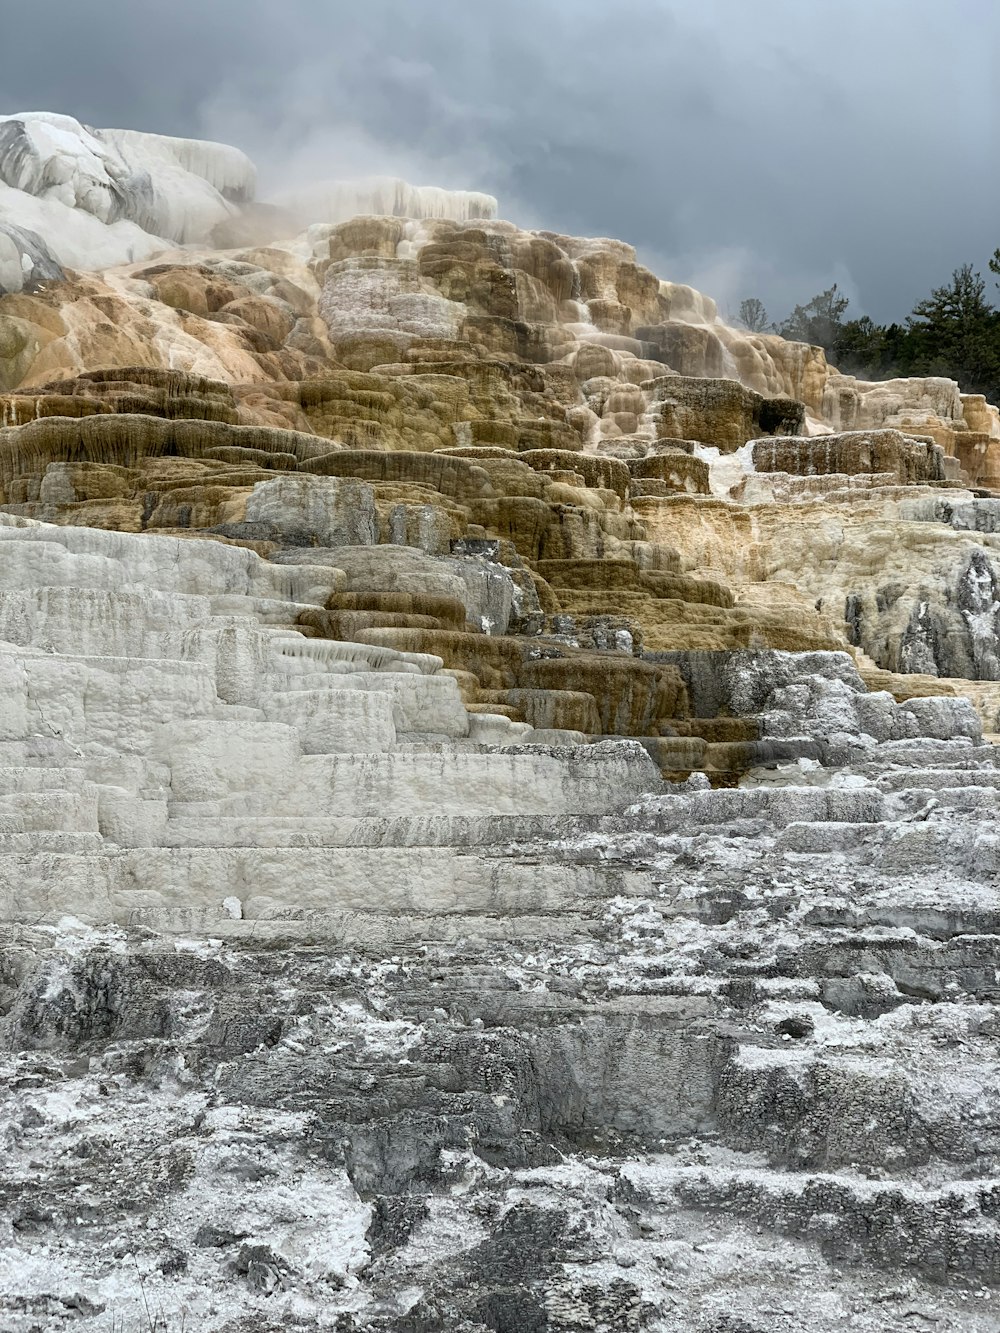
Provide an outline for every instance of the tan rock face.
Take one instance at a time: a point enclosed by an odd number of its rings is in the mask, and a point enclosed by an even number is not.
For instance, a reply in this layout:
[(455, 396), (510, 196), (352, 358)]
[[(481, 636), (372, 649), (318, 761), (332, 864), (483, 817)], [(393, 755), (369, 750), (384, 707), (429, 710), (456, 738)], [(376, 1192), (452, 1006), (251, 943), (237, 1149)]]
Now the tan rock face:
[(802, 404), (790, 399), (764, 397), (730, 379), (689, 379), (677, 377), (666, 380), (657, 387), (652, 410), (659, 439), (690, 439), (730, 452), (741, 447), (758, 432), (762, 434), (798, 434), (804, 419)]
[(807, 476), (839, 474), (848, 475), (875, 475), (897, 483), (918, 483), (944, 480), (943, 451), (928, 440), (918, 440), (892, 430), (854, 432), (805, 439), (782, 437), (754, 442), (753, 461), (757, 472), (780, 473)]

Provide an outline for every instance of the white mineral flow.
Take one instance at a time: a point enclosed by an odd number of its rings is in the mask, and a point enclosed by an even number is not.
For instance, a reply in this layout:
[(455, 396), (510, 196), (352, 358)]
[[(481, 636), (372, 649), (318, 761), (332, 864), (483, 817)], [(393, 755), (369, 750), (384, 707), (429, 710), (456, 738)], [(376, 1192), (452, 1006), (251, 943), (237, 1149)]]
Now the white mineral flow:
[[(88, 261), (82, 243), (86, 238), (79, 225), (79, 214), (87, 215), (108, 228), (125, 221), (146, 234), (148, 246), (206, 240), (216, 224), (232, 214), (236, 204), (252, 199), (255, 179), (254, 165), (239, 150), (227, 146), (125, 131), (89, 130), (70, 117), (33, 113), (0, 117), (0, 179), (17, 194), (5, 194), (0, 219), (18, 226), (44, 229), (40, 232), (54, 257), (65, 266), (104, 267), (109, 261), (102, 256)], [(141, 257), (139, 239), (130, 231), (104, 243), (119, 246), (117, 262)]]
[(102, 141), (116, 146), (123, 155), (133, 162), (145, 159), (169, 164), (203, 180), (227, 200), (237, 204), (252, 201), (256, 186), (256, 167), (245, 154), (233, 146), (209, 141), (174, 137), (127, 130), (105, 129), (98, 132)]
[(712, 496), (727, 498), (740, 488), (744, 488), (754, 471), (754, 441), (750, 441), (731, 453), (723, 453), (715, 446), (696, 445), (694, 455), (708, 464), (709, 471), (709, 483)]
[[(90, 129), (68, 116), (33, 112), (0, 116), (0, 291), (16, 291), (56, 275), (42, 268), (100, 269), (143, 259), (176, 244), (207, 243), (214, 228), (255, 199), (256, 170), (244, 153), (229, 145), (116, 129)], [(411, 185), (399, 179), (376, 177), (367, 180), (319, 184), (281, 201), (287, 214), (298, 218), (302, 227), (315, 222), (335, 223), (360, 214), (381, 214), (411, 218), (490, 219), (497, 215), (496, 199), (481, 193)]]
[(306, 223), (340, 223), (354, 217), (367, 215), (399, 217), (418, 220), (439, 218), (457, 221), (484, 220), (497, 218), (498, 204), (495, 197), (481, 192), (445, 189), (437, 186), (415, 186), (395, 177), (373, 177), (365, 179), (320, 181), (305, 188), (289, 192), (279, 197), (278, 202)]
[(319, 311), (334, 336), (371, 331), (427, 337), (454, 338), (466, 313), (465, 306), (441, 296), (430, 283), (423, 280), (415, 262), (390, 258), (365, 258), (343, 261), (329, 274), (320, 298)]

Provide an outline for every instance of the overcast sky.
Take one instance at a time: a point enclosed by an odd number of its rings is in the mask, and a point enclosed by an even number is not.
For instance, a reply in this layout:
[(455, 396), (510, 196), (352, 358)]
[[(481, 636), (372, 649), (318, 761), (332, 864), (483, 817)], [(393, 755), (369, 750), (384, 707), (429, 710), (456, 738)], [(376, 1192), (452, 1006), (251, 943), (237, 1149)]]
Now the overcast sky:
[(484, 189), (499, 196), (502, 214), (524, 225), (629, 240), (660, 276), (699, 285), (734, 311), (742, 295), (760, 295), (774, 317), (836, 280), (852, 300), (851, 312), (898, 318), (965, 260), (981, 268), (1000, 241), (1000, 4), (995, 0), (584, 0), (168, 0), (0, 0), (4, 55), (0, 111), (51, 110), (73, 114), (85, 123), (227, 139), (256, 157), (266, 183), (390, 171), (414, 181)]

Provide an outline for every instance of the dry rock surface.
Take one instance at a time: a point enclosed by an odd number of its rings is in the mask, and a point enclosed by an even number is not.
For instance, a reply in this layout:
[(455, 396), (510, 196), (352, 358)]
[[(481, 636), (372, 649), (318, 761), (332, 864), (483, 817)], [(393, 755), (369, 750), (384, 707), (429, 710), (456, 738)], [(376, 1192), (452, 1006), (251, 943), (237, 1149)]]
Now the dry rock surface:
[(651, 275), (624, 243), (518, 230), (484, 197), (380, 181), (324, 186), (275, 206), (254, 202), (253, 168), (237, 151), (27, 115), (0, 120), (0, 1054), (0, 1326), (13, 1332), (335, 1329), (336, 1333), (741, 1333), (1000, 1329), (1000, 1062), (997, 1057), (1000, 911), (1000, 413), (944, 379), (859, 383), (828, 367), (819, 349), (727, 328), (708, 297)]

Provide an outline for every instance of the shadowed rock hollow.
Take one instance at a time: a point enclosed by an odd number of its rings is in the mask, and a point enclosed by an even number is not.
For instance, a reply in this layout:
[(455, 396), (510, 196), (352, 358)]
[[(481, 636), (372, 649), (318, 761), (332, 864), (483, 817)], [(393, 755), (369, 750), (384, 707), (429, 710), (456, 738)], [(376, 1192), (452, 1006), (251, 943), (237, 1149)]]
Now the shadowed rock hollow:
[(235, 149), (83, 128), (64, 117), (0, 121), (0, 1002), (4, 1144), (0, 1298), (4, 1328), (368, 1329), (382, 1333), (594, 1331), (998, 1330), (996, 1037), (1000, 668), (1000, 414), (946, 379), (861, 383), (828, 367), (820, 349), (727, 328), (709, 297), (653, 276), (624, 243), (518, 230), (484, 197), (383, 182), (321, 187), (278, 208), (253, 203), (252, 168)]

